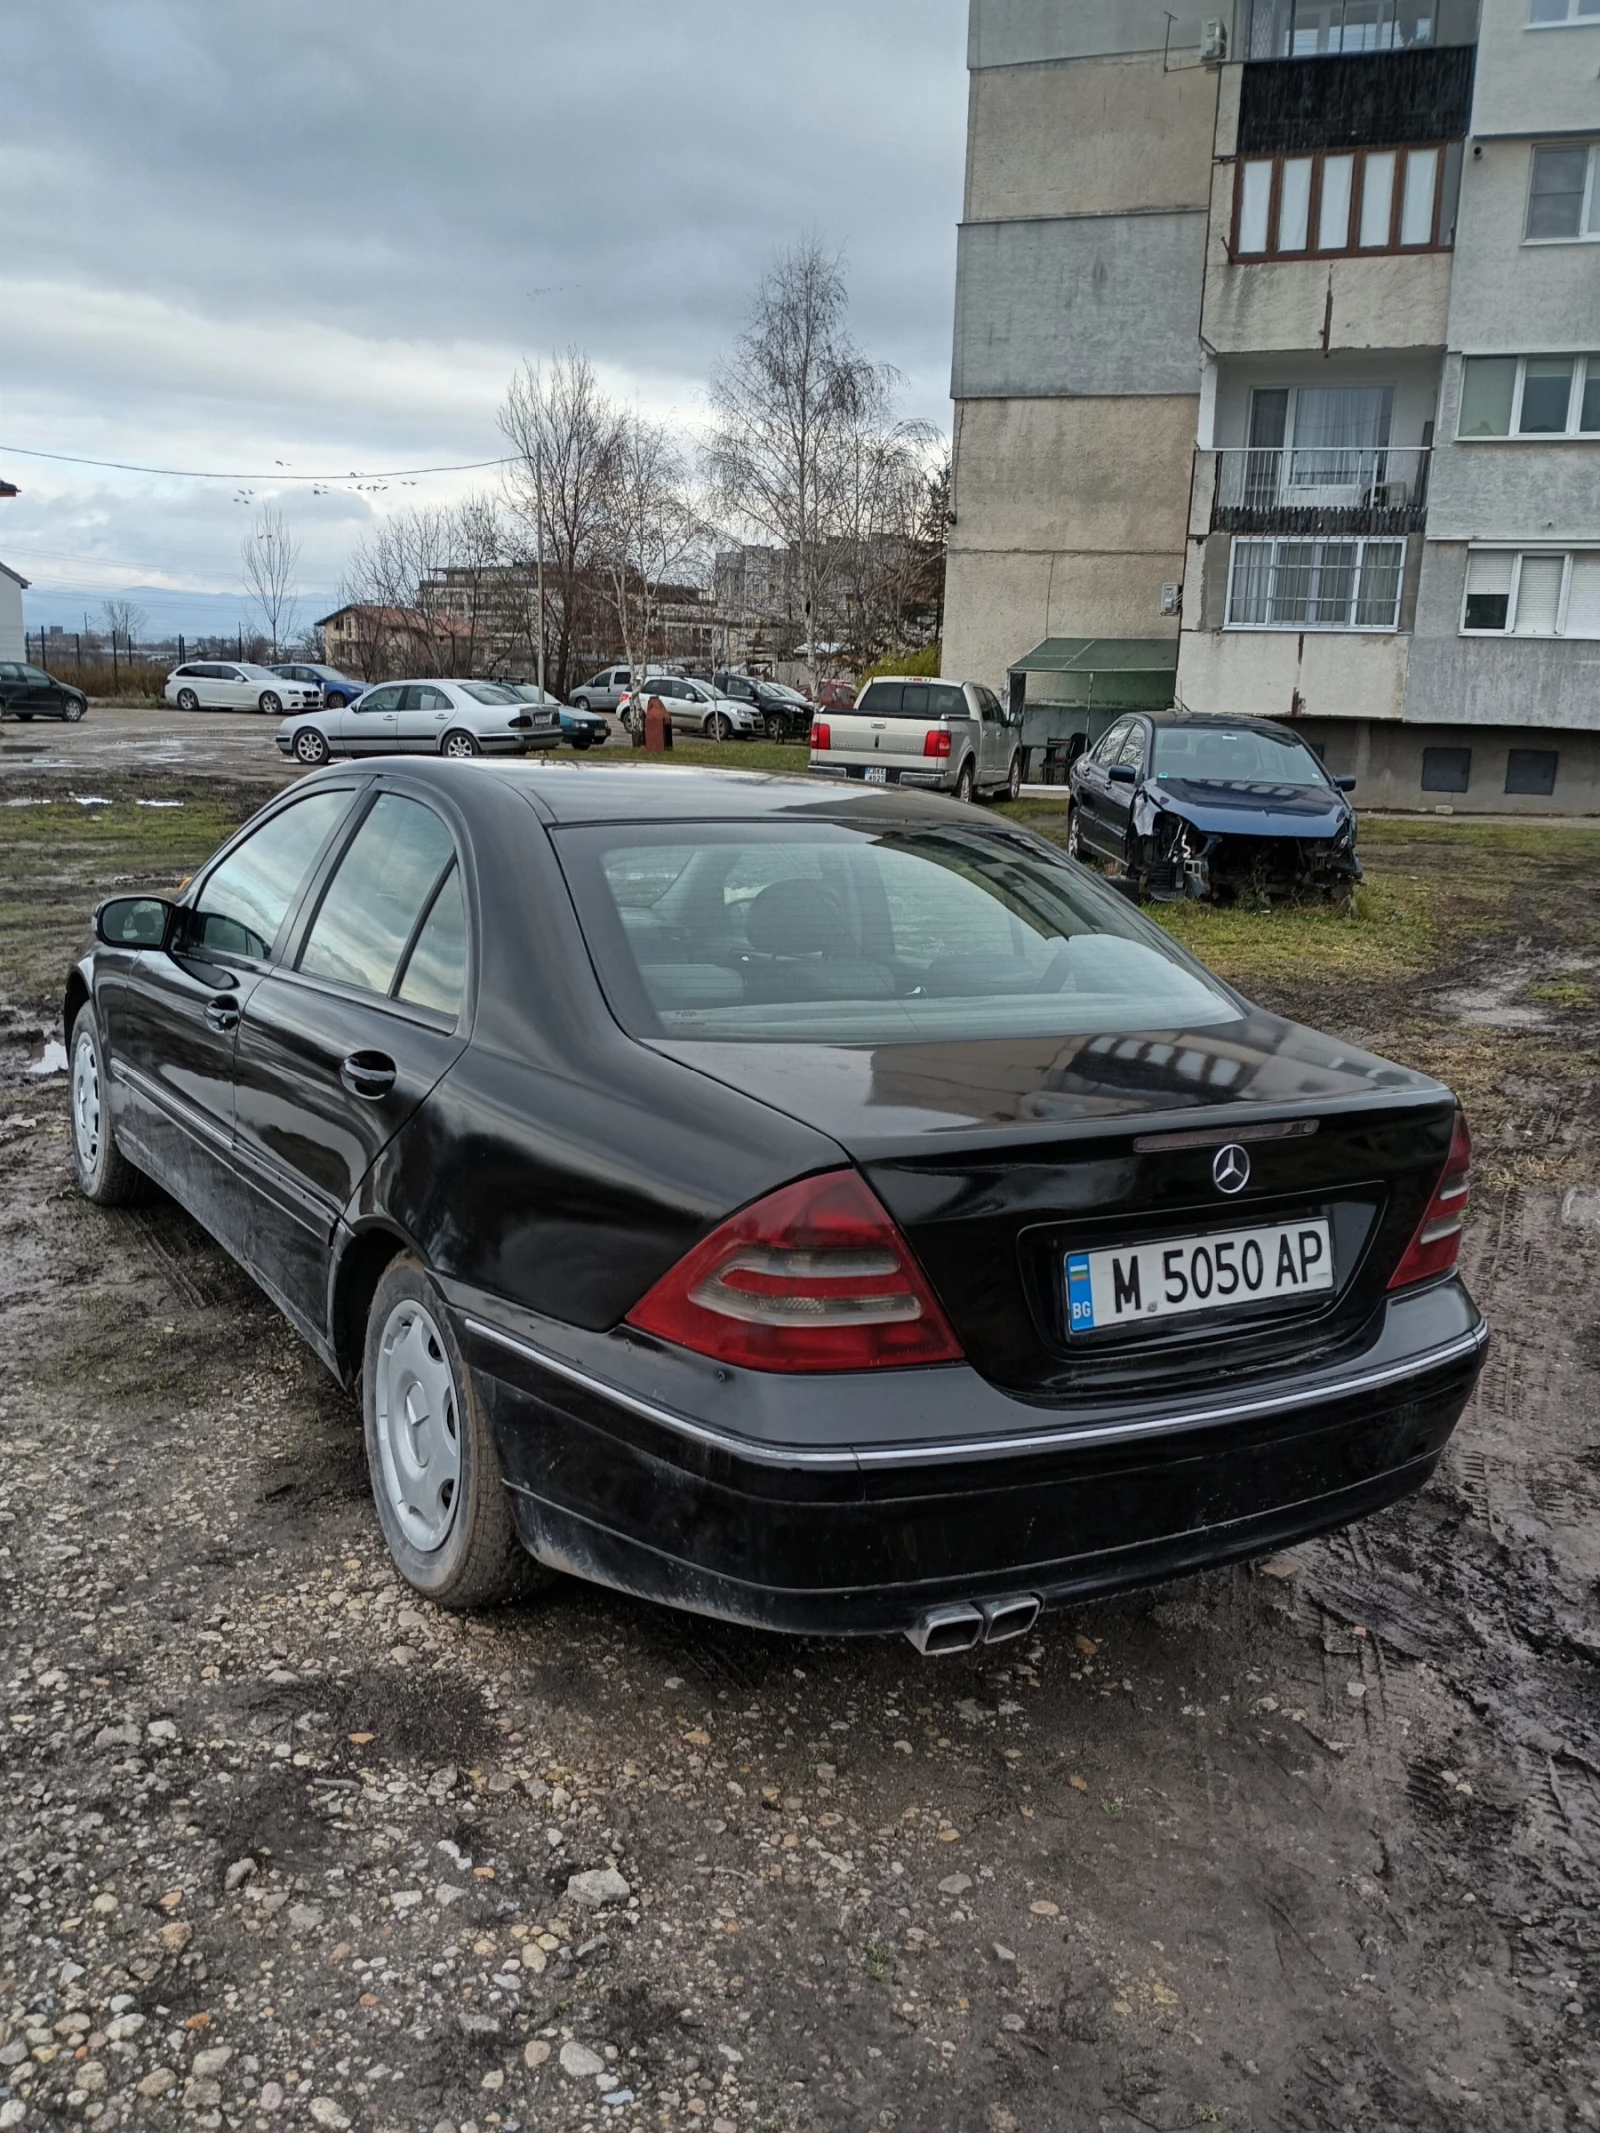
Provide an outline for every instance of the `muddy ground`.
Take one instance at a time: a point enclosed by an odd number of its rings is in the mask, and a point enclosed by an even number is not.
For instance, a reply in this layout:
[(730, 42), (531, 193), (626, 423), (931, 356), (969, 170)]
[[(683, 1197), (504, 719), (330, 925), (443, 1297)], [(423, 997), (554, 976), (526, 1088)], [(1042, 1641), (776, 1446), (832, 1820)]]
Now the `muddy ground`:
[[(1600, 2124), (1600, 1330), (1600, 921), (1596, 835), (1398, 828), (1368, 848), (1375, 895), (1418, 926), (1353, 960), (1262, 950), (1259, 996), (1459, 1079), (1474, 1103), (1481, 1155), (1467, 1269), (1496, 1334), (1483, 1384), (1432, 1485), (1409, 1504), (1291, 1556), (1051, 1618), (1025, 1647), (928, 1664), (903, 1643), (801, 1644), (727, 1630), (568, 1583), (514, 1611), (466, 1622), (411, 1604), (390, 1576), (367, 1495), (356, 1411), (248, 1282), (173, 1205), (102, 1214), (72, 1190), (61, 1078), (37, 1074), (62, 956), (94, 896), (117, 882), (174, 880), (249, 791), (190, 781), (184, 810), (134, 812), (165, 789), (154, 768), (99, 783), (113, 805), (92, 825), (45, 773), (0, 790), (55, 806), (0, 813), (0, 1445), (0, 2125), (553, 2129), (584, 2125), (1030, 2133), (1083, 2128), (1571, 2128)], [(597, 1911), (566, 1895), (570, 1875), (613, 1866), (629, 1893)]]

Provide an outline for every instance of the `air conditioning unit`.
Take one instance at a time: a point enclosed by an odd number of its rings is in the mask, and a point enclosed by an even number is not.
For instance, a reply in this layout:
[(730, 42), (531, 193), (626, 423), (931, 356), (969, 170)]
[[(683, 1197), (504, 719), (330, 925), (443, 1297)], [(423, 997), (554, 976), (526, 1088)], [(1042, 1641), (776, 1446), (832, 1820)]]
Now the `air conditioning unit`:
[(1228, 30), (1226, 20), (1220, 17), (1206, 18), (1202, 25), (1200, 44), (1200, 58), (1203, 65), (1220, 65), (1226, 61), (1228, 50)]
[(1167, 582), (1161, 586), (1160, 611), (1161, 616), (1175, 616), (1181, 612), (1181, 585), (1176, 582)]

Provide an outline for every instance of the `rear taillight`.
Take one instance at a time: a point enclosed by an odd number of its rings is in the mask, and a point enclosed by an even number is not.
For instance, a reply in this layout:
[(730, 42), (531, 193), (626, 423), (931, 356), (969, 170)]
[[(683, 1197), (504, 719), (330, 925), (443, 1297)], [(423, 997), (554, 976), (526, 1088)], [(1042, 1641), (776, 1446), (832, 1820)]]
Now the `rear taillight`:
[(1449, 1272), (1457, 1262), (1468, 1199), (1471, 1140), (1463, 1111), (1456, 1110), (1449, 1152), (1441, 1175), (1410, 1244), (1389, 1283), (1390, 1290), (1405, 1287)]
[(961, 1346), (892, 1219), (856, 1171), (840, 1170), (801, 1180), (762, 1198), (725, 1222), (665, 1275), (628, 1316), (628, 1325), (725, 1363), (775, 1372), (826, 1372), (961, 1361)]
[(828, 723), (814, 721), (811, 728), (811, 747), (815, 750), (827, 750), (831, 748), (831, 731)]
[(948, 758), (951, 753), (952, 736), (948, 729), (932, 729), (925, 734), (923, 750), (924, 756), (930, 758)]

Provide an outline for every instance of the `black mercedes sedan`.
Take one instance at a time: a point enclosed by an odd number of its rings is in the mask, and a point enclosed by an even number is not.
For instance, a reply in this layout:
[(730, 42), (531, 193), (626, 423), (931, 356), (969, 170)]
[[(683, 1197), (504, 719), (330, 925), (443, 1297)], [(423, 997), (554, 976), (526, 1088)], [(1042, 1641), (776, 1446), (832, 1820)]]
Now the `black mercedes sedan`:
[(223, 846), (176, 902), (125, 896), (104, 904), (65, 994), (73, 1153), (84, 1193), (109, 1206), (156, 1182), (232, 1252), (345, 1384), (360, 1389), (377, 1517), (402, 1576), (443, 1606), (486, 1605), (562, 1570), (680, 1607), (791, 1632), (906, 1632), (924, 1652), (1020, 1633), (1044, 1607), (1266, 1552), (1388, 1505), (1429, 1477), (1479, 1373), (1487, 1330), (1455, 1271), (1467, 1191), (1467, 1126), (1444, 1086), (1257, 1009), (1186, 956), (1113, 890), (1025, 829), (928, 796), (721, 771), (393, 759), (304, 777)]

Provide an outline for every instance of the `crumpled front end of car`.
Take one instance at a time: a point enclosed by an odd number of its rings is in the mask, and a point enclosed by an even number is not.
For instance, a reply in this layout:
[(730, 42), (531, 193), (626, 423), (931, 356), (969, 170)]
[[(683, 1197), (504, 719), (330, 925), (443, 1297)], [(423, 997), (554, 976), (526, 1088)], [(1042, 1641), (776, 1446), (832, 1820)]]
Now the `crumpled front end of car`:
[(1345, 894), (1364, 878), (1356, 850), (1355, 814), (1348, 812), (1331, 835), (1295, 836), (1219, 827), (1170, 804), (1160, 787), (1144, 784), (1135, 795), (1132, 826), (1137, 849), (1131, 870), (1140, 876), (1144, 892), (1152, 901), (1198, 900), (1230, 903), (1260, 899), (1276, 900)]

